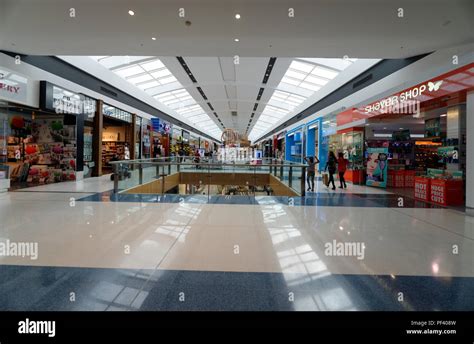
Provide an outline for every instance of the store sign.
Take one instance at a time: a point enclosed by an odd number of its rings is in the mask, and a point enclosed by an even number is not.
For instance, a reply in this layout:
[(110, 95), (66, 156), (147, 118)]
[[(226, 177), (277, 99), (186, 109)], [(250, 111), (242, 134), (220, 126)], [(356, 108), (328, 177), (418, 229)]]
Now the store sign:
[(56, 86), (53, 86), (53, 107), (56, 113), (67, 114), (73, 114), (77, 115), (83, 113), (82, 102), (83, 104), (83, 99), (81, 95), (70, 92)]
[(446, 205), (445, 185), (443, 181), (436, 180), (432, 180), (431, 182), (431, 186), (430, 201), (438, 204), (445, 205)]
[(428, 201), (430, 197), (430, 180), (427, 178), (415, 178), (415, 183), (414, 187), (415, 191), (414, 195), (415, 199), (423, 200), (424, 201)]
[(61, 114), (74, 114), (72, 115), (86, 114), (92, 117), (96, 110), (95, 100), (84, 96), (83, 94), (73, 92), (46, 81), (40, 81), (40, 107), (45, 110), (52, 111)]
[(435, 92), (439, 90), (443, 82), (443, 80), (433, 82), (431, 81), (412, 88), (405, 91), (396, 95), (386, 98), (375, 103), (369, 105), (365, 107), (365, 112), (368, 113), (377, 112), (386, 113), (391, 112), (388, 110), (395, 107), (399, 107), (406, 102), (415, 100), (427, 91), (431, 92)]
[(0, 67), (0, 97), (1, 99), (25, 103), (27, 102), (27, 93), (28, 79), (3, 67)]

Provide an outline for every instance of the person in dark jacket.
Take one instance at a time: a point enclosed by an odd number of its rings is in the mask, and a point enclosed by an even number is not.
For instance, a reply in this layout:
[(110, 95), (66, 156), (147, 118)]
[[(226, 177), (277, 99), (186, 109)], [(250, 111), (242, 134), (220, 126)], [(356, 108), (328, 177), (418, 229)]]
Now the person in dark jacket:
[(329, 187), (329, 186), (332, 182), (332, 190), (334, 190), (336, 189), (334, 179), (334, 175), (336, 172), (337, 159), (333, 151), (330, 151), (329, 153), (328, 160), (326, 164), (325, 170), (327, 170), (329, 174), (329, 182), (327, 186)]

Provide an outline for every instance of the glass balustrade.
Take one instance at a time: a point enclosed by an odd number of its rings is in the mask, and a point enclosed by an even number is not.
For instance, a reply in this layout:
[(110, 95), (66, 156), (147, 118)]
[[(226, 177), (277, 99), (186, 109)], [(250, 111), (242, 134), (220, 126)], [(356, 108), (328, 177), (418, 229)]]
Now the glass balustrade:
[[(112, 162), (114, 174), (114, 193), (153, 193), (157, 194), (172, 193), (179, 194), (183, 192), (187, 194), (203, 189), (203, 193), (220, 194), (226, 192), (233, 194), (239, 193), (277, 195), (285, 194), (305, 196), (305, 181), (306, 165), (297, 164), (268, 158), (260, 160), (258, 164), (252, 161), (233, 163), (223, 163), (211, 158), (200, 158), (198, 162), (192, 157), (166, 157), (162, 158), (137, 160), (128, 160)], [(186, 190), (178, 189), (177, 185), (186, 185)]]

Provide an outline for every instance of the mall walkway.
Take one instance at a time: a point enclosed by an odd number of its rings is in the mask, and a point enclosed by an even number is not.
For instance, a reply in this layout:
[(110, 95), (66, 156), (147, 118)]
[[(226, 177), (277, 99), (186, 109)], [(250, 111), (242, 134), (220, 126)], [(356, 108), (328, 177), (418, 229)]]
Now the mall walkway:
[[(474, 218), (452, 209), (431, 208), (408, 199), (399, 207), (399, 196), (379, 189), (350, 185), (348, 190), (332, 192), (319, 184), (318, 190), (304, 198), (227, 196), (196, 196), (112, 195), (110, 179), (106, 176), (80, 182), (49, 185), (0, 195), (0, 237), (11, 242), (38, 242), (38, 257), (0, 257), (0, 310), (468, 310), (474, 308)], [(352, 251), (339, 255), (338, 247), (345, 243), (354, 244)]]

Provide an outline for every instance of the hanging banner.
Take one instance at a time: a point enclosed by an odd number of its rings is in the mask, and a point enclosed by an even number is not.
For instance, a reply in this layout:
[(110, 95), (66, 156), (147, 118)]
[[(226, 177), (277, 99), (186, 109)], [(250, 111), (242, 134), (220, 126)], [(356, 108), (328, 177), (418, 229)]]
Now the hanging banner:
[(385, 188), (387, 187), (388, 155), (388, 148), (367, 148), (367, 175), (366, 186), (372, 186)]

